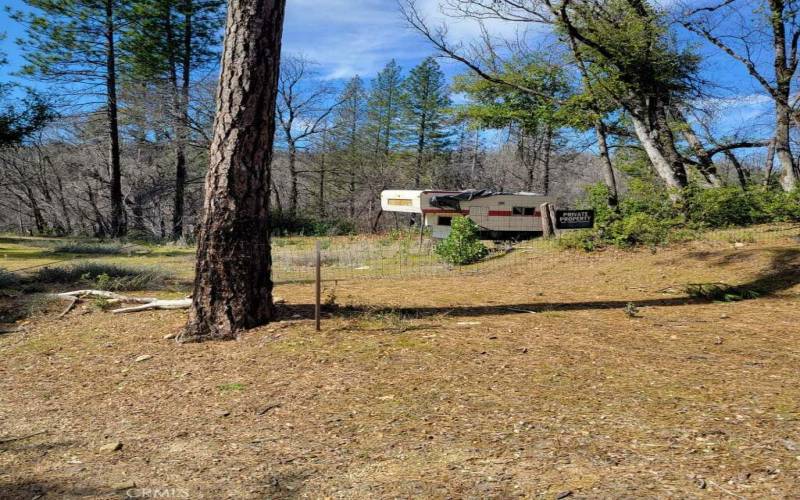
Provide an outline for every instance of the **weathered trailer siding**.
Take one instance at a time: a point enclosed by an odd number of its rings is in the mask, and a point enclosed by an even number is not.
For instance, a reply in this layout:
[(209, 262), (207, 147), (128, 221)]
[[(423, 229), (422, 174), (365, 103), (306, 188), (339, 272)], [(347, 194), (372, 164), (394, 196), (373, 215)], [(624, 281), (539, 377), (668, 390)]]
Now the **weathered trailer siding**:
[(542, 203), (554, 201), (551, 198), (532, 194), (511, 194), (497, 195), (461, 202), (461, 211), (430, 206), (430, 200), (433, 196), (445, 194), (457, 194), (458, 191), (429, 190), (423, 191), (401, 190), (384, 191), (381, 202), (384, 210), (400, 212), (422, 213), (425, 226), (431, 227), (433, 238), (444, 238), (449, 234), (452, 218), (461, 215), (469, 217), (481, 228), (481, 236), (486, 239), (523, 239), (542, 235), (542, 220), (539, 208)]

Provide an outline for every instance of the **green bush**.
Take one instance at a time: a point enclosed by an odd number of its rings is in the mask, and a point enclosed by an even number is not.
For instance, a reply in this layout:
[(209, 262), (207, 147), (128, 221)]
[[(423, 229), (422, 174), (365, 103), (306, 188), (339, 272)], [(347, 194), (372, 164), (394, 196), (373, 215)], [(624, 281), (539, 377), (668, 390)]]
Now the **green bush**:
[(447, 238), (437, 244), (434, 251), (441, 260), (454, 265), (465, 265), (479, 261), (488, 254), (488, 250), (479, 239), (479, 229), (475, 222), (466, 217), (461, 216), (452, 218), (452, 223), (451, 230)]
[(739, 186), (728, 186), (717, 188), (703, 188), (693, 183), (683, 192), (683, 203), (677, 204), (671, 202), (668, 191), (656, 182), (635, 178), (630, 181), (627, 191), (622, 198), (616, 212), (607, 206), (608, 189), (602, 183), (589, 187), (583, 203), (584, 207), (594, 209), (596, 214), (596, 228), (588, 231), (569, 232), (562, 236), (560, 243), (561, 247), (591, 251), (610, 245), (629, 247), (640, 245), (655, 246), (695, 238), (698, 230), (732, 227), (760, 223), (800, 221), (800, 190), (789, 193), (760, 186), (753, 186), (744, 191)]
[(656, 246), (667, 243), (672, 225), (669, 221), (659, 219), (647, 213), (635, 213), (613, 222), (608, 228), (608, 233), (606, 238), (611, 240), (615, 245), (623, 247), (630, 247), (639, 245)]
[(586, 229), (570, 231), (565, 233), (557, 240), (560, 247), (564, 249), (582, 250), (587, 252), (591, 252), (599, 249), (605, 246), (605, 243), (597, 231)]
[(757, 216), (752, 209), (753, 197), (747, 192), (738, 187), (729, 186), (710, 189), (703, 189), (695, 186), (691, 186), (685, 190), (685, 212), (689, 221), (702, 227), (721, 228), (751, 224)]
[(792, 222), (800, 221), (800, 188), (797, 189), (790, 193), (767, 189), (763, 187), (756, 187), (749, 190), (751, 208), (755, 222)]

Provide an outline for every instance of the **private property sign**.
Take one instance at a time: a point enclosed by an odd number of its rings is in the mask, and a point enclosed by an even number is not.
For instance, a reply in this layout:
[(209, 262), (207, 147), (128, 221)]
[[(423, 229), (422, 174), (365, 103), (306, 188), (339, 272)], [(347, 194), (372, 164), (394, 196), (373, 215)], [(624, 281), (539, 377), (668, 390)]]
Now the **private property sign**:
[(593, 228), (594, 224), (595, 213), (594, 210), (556, 210), (556, 219), (555, 224), (557, 229), (586, 229)]

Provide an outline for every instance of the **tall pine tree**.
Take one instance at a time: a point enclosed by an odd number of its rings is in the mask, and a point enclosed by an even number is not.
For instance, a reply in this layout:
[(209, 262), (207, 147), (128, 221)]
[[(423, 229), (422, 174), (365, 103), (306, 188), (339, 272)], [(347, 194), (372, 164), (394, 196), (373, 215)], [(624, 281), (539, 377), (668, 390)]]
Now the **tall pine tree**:
[(333, 120), (333, 140), (336, 150), (336, 162), (341, 173), (341, 182), (346, 193), (348, 215), (351, 219), (355, 219), (355, 209), (356, 191), (360, 176), (363, 174), (365, 144), (362, 134), (366, 116), (366, 92), (362, 79), (358, 76), (354, 76), (346, 85), (338, 99), (340, 103), (336, 110)]
[(219, 34), (224, 21), (223, 16), (225, 2), (221, 0), (136, 0), (132, 2), (130, 20), (121, 39), (122, 55), (126, 81), (139, 82), (166, 90), (167, 107), (171, 109), (171, 133), (175, 157), (175, 191), (173, 208), (172, 237), (177, 240), (183, 235), (184, 225), (185, 186), (187, 178), (187, 147), (190, 137), (191, 84), (196, 70), (206, 68), (217, 62)]
[(386, 164), (393, 149), (401, 143), (403, 131), (402, 126), (402, 86), (403, 80), (400, 66), (392, 59), (378, 74), (371, 87), (368, 99), (368, 119), (367, 132), (371, 137), (374, 147), (374, 151), (379, 160)]
[(428, 161), (434, 155), (442, 151), (447, 145), (450, 132), (447, 128), (447, 110), (451, 103), (445, 76), (434, 58), (428, 57), (410, 71), (408, 78), (403, 82), (404, 100), (404, 117), (415, 152), (415, 161), (413, 173), (414, 187), (418, 188), (421, 184), (422, 176), (427, 173)]
[(28, 12), (14, 12), (13, 17), (25, 25), (27, 37), (19, 41), (27, 64), (23, 67), (23, 73), (45, 81), (58, 83), (74, 90), (79, 87), (87, 95), (95, 95), (104, 99), (108, 144), (108, 182), (110, 194), (110, 235), (114, 237), (123, 236), (126, 232), (126, 220), (123, 202), (118, 115), (118, 67), (120, 30), (131, 2), (120, 0), (23, 0), (32, 9)]

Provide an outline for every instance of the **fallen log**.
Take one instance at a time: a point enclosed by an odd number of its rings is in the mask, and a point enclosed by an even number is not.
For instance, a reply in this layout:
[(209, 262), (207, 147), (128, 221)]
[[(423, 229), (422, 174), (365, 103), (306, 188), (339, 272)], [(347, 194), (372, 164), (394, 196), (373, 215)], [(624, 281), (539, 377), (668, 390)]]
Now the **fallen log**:
[(173, 300), (165, 300), (148, 297), (135, 297), (123, 295), (108, 291), (87, 289), (88, 290), (79, 290), (54, 294), (55, 298), (71, 301), (67, 307), (59, 316), (59, 318), (63, 317), (72, 310), (77, 302), (85, 298), (101, 298), (112, 304), (138, 304), (140, 305), (129, 307), (124, 307), (112, 310), (112, 314), (128, 313), (149, 310), (167, 310), (186, 309), (190, 307), (192, 302), (192, 298), (188, 298)]
[(135, 312), (147, 310), (169, 310), (186, 309), (190, 307), (192, 303), (192, 298), (184, 298), (186, 299), (168, 300), (156, 300), (136, 306), (111, 310), (112, 314)]

